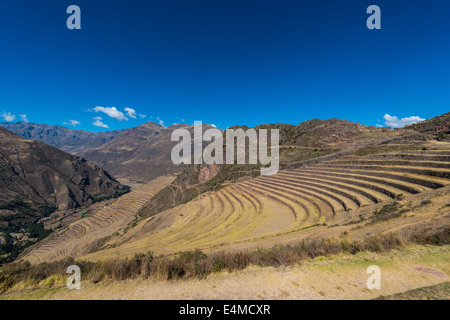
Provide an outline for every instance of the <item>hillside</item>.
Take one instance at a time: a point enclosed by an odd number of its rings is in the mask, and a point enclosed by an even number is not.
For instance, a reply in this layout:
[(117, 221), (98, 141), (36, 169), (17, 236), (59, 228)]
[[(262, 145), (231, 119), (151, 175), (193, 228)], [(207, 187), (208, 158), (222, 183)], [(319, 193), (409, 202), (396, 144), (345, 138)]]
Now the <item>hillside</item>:
[(79, 130), (75, 130), (56, 125), (39, 124), (33, 123), (18, 122), (16, 123), (0, 123), (0, 126), (28, 140), (36, 140), (65, 151), (75, 155), (92, 148), (98, 147), (110, 141), (120, 134), (123, 130), (117, 131), (97, 132), (99, 133)]
[(26, 140), (0, 127), (0, 202), (4, 205), (16, 201), (24, 201), (39, 204), (54, 205), (61, 208), (70, 208), (90, 204), (96, 198), (102, 196), (110, 196), (123, 191), (124, 187), (106, 172), (97, 166), (81, 158), (73, 156), (65, 152), (37, 141)]
[[(329, 148), (352, 149), (361, 145), (368, 144), (374, 144), (382, 142), (383, 140), (396, 139), (404, 139), (409, 136), (414, 136), (415, 139), (421, 135), (417, 132), (407, 128), (398, 130), (394, 130), (386, 127), (382, 128), (372, 127), (350, 121), (333, 118), (324, 120), (320, 119), (315, 119), (304, 121), (297, 125), (283, 123), (269, 124), (262, 124), (255, 127), (255, 129), (279, 129), (280, 135), (280, 146), (291, 146), (317, 148), (321, 148), (325, 149)], [(230, 128), (240, 128), (247, 129), (247, 126), (234, 126)], [(422, 136), (427, 137), (424, 133)]]
[[(13, 124), (2, 123), (1, 126), (29, 140), (37, 140), (84, 158), (97, 164), (112, 174), (123, 179), (147, 182), (154, 178), (180, 170), (177, 166), (173, 165), (170, 159), (171, 149), (177, 143), (171, 142), (171, 133), (178, 128), (183, 127), (193, 131), (193, 127), (188, 125), (175, 125), (164, 127), (152, 122), (128, 129), (97, 133), (69, 129), (64, 127), (39, 124), (18, 122)], [(377, 140), (398, 135), (396, 132), (375, 128), (370, 128), (353, 122), (337, 119), (322, 120), (314, 119), (297, 125), (283, 124), (284, 123), (259, 125), (254, 129), (280, 129), (280, 145), (289, 147), (293, 146), (311, 148), (329, 149), (351, 147), (358, 139), (364, 141), (371, 139)], [(295, 160), (301, 150), (286, 150), (282, 156), (282, 162), (287, 163)]]
[[(419, 246), (415, 245), (386, 252), (362, 252), (355, 254), (326, 255), (318, 253), (317, 258), (288, 263), (290, 256), (282, 255), (273, 258), (278, 266), (261, 266), (251, 265), (241, 270), (215, 272), (203, 278), (191, 277), (185, 279), (169, 281), (162, 276), (167, 269), (151, 266), (150, 276), (118, 278), (114, 280), (100, 277), (94, 272), (86, 270), (83, 280), (82, 290), (67, 290), (64, 265), (51, 276), (27, 288), (23, 288), (24, 281), (11, 288), (8, 292), (0, 296), (0, 300), (6, 299), (99, 300), (164, 300), (202, 300), (206, 299), (219, 300), (318, 300), (375, 299), (379, 297), (401, 299), (435, 299), (448, 300), (450, 296), (448, 281), (450, 252), (448, 246)], [(371, 265), (383, 266), (381, 288), (377, 290), (369, 290), (366, 285), (368, 275), (365, 270)], [(200, 266), (206, 258), (196, 262)], [(400, 294), (409, 290), (415, 291)]]
[[(121, 286), (126, 298), (197, 297), (221, 297), (240, 298), (244, 293), (227, 284), (236, 282), (245, 287), (253, 279), (262, 285), (245, 292), (245, 297), (255, 299), (324, 298), (375, 298), (380, 295), (391, 295), (424, 286), (435, 285), (447, 279), (445, 265), (448, 253), (448, 227), (450, 223), (450, 143), (433, 139), (434, 135), (407, 128), (400, 130), (371, 128), (333, 119), (305, 122), (297, 129), (286, 124), (266, 125), (260, 127), (280, 129), (283, 143), (280, 148), (281, 169), (277, 175), (259, 176), (259, 165), (194, 165), (170, 168), (164, 160), (171, 144), (170, 135), (175, 126), (166, 128), (150, 123), (128, 130), (104, 145), (86, 152), (118, 170), (126, 170), (123, 175), (141, 181), (161, 173), (163, 169), (177, 170), (176, 174), (161, 176), (144, 184), (134, 183), (135, 189), (116, 200), (107, 202), (90, 214), (80, 215), (77, 220), (54, 230), (51, 235), (25, 250), (17, 260), (17, 272), (22, 276), (22, 266), (38, 271), (45, 262), (51, 273), (41, 285), (55, 287), (56, 297), (76, 299), (76, 294), (59, 291), (60, 274), (68, 261), (75, 261), (85, 267), (87, 298), (116, 297), (110, 286)], [(355, 289), (354, 270), (364, 272), (367, 265), (379, 262), (389, 269), (390, 281), (402, 281), (376, 293)], [(264, 289), (274, 284), (266, 278), (293, 279), (306, 274), (314, 280), (314, 286), (309, 282), (291, 281), (270, 292)], [(4, 288), (12, 298), (23, 295), (31, 297), (47, 290), (33, 284), (26, 291)], [(346, 263), (350, 264), (335, 282), (316, 282), (327, 274), (326, 269), (341, 267)], [(425, 244), (445, 245), (437, 250), (426, 247), (407, 248), (407, 243), (421, 246)], [(205, 293), (205, 286), (221, 286), (223, 295), (212, 292)], [(171, 293), (166, 292), (167, 280), (187, 280), (170, 283)], [(192, 285), (191, 277), (208, 278)], [(306, 291), (297, 291), (298, 285), (312, 287)], [(150, 282), (144, 283), (132, 280), (142, 277)], [(405, 265), (412, 267), (403, 279)], [(156, 171), (148, 173), (144, 171), (153, 165)], [(142, 295), (132, 295), (137, 287)], [(304, 261), (308, 256), (319, 260)], [(395, 249), (401, 252), (380, 253)], [(424, 257), (416, 257), (419, 249)]]
[(162, 175), (176, 171), (177, 167), (173, 165), (170, 159), (171, 148), (175, 144), (170, 141), (172, 131), (180, 126), (175, 125), (166, 128), (153, 122), (149, 122), (137, 127), (117, 131), (97, 132), (91, 132), (79, 130), (75, 130), (55, 125), (51, 125), (20, 122), (16, 123), (1, 123), (0, 126), (28, 140), (36, 140), (86, 159), (95, 163), (115, 176), (125, 179), (145, 182)]
[(420, 132), (434, 135), (440, 140), (450, 140), (450, 112), (415, 124), (405, 127), (405, 129), (411, 129)]
[[(109, 142), (101, 146), (86, 151), (80, 154), (85, 158), (96, 163), (116, 176), (120, 178), (138, 181), (147, 182), (157, 177), (166, 175), (181, 170), (180, 166), (174, 165), (171, 159), (171, 150), (179, 142), (172, 142), (171, 139), (172, 132), (178, 128), (185, 128), (193, 132), (193, 127), (188, 125), (172, 125), (167, 128), (153, 122), (148, 122), (142, 125), (128, 129)], [(208, 126), (204, 124), (204, 129)]]
[[(170, 150), (175, 143), (171, 141), (171, 134), (177, 127), (194, 128), (187, 125), (174, 125), (166, 128), (152, 122), (127, 130), (102, 146), (87, 151), (82, 154), (123, 178), (139, 181), (146, 181), (178, 171), (173, 183), (159, 184), (158, 192), (142, 195), (136, 190), (131, 193), (146, 199), (121, 228), (103, 232), (101, 250), (89, 253), (89, 259), (117, 256), (129, 256), (147, 249), (159, 254), (172, 254), (180, 251), (197, 249), (210, 250), (273, 244), (303, 237), (336, 235), (349, 229), (342, 227), (378, 218), (375, 213), (387, 207), (395, 218), (402, 212), (414, 211), (411, 203), (437, 197), (441, 203), (447, 201), (435, 192), (439, 189), (447, 191), (450, 181), (450, 147), (445, 143), (429, 141), (430, 135), (409, 129), (399, 130), (366, 127), (352, 122), (335, 119), (325, 120), (316, 119), (293, 126), (284, 124), (262, 125), (256, 128), (280, 129), (282, 143), (280, 150), (282, 169), (277, 175), (258, 177), (259, 166), (220, 165), (216, 166), (174, 166), (170, 159)], [(86, 231), (63, 233), (64, 242), (53, 241), (52, 250), (41, 251), (38, 246), (29, 256), (40, 257), (31, 259), (33, 263), (87, 254), (89, 246), (95, 246), (96, 240), (90, 238), (91, 227), (83, 227)], [(72, 240), (85, 243), (85, 249), (76, 251), (76, 246), (70, 244)], [(408, 198), (409, 204), (397, 205), (396, 200)], [(123, 222), (118, 214), (116, 218)]]
[[(314, 119), (309, 121), (305, 121), (296, 126), (282, 123), (258, 125), (255, 129), (278, 129), (280, 133), (280, 146), (279, 150), (280, 162), (280, 169), (293, 169), (322, 162), (341, 158), (352, 154), (364, 155), (378, 152), (379, 150), (414, 149), (422, 149), (422, 144), (433, 136), (408, 129), (400, 130), (393, 130), (389, 128), (381, 128), (369, 127), (352, 122), (338, 119), (330, 119), (326, 120)], [(173, 207), (178, 204), (185, 203), (206, 192), (218, 190), (228, 183), (234, 183), (243, 179), (256, 178), (260, 173), (260, 165), (225, 165), (196, 165), (184, 166), (180, 168), (181, 172), (177, 177), (173, 186), (167, 187), (153, 199), (146, 213), (151, 215)], [(242, 128), (244, 130), (250, 129), (246, 126), (233, 126), (232, 129)]]
[[(171, 150), (176, 143), (171, 141), (171, 135), (174, 130), (181, 127), (187, 128), (193, 133), (193, 127), (188, 125), (175, 125), (164, 127), (152, 122), (128, 129), (99, 133), (89, 132), (42, 124), (20, 123), (0, 125), (27, 139), (40, 141), (50, 145), (80, 156), (95, 163), (120, 179), (147, 182), (161, 175), (169, 174), (181, 170), (179, 166), (173, 165), (170, 158)], [(361, 145), (378, 143), (383, 140), (400, 139), (412, 134), (419, 135), (418, 131), (408, 130), (396, 131), (383, 128), (368, 127), (349, 121), (337, 119), (322, 120), (314, 119), (295, 125), (281, 123), (258, 125), (255, 129), (280, 129), (281, 161), (282, 167), (294, 161), (336, 152), (340, 149), (351, 149)], [(318, 154), (304, 155), (309, 150), (300, 148), (309, 148), (322, 150)], [(240, 128), (247, 129), (246, 125)]]
[(324, 148), (336, 143), (352, 140), (359, 136), (363, 135), (366, 128), (366, 126), (349, 121), (337, 119), (328, 119), (326, 120), (316, 119), (305, 121), (297, 125), (293, 125), (281, 123), (272, 125), (260, 125), (255, 127), (255, 129), (280, 129), (280, 145), (295, 145), (307, 147), (313, 147)]

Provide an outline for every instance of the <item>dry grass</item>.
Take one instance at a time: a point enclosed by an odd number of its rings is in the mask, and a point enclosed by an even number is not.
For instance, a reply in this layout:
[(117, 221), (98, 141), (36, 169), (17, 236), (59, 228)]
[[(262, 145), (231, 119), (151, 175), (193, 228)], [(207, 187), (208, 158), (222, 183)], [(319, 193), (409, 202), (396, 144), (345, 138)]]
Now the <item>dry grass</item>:
[(55, 280), (64, 277), (67, 266), (75, 264), (81, 268), (84, 279), (96, 283), (103, 281), (118, 281), (141, 278), (146, 279), (150, 278), (159, 280), (202, 279), (213, 273), (217, 273), (225, 271), (232, 272), (245, 269), (250, 266), (267, 267), (274, 267), (295, 265), (301, 261), (340, 254), (356, 254), (362, 252), (373, 252), (377, 253), (389, 251), (403, 246), (407, 243), (414, 243), (440, 245), (450, 245), (450, 228), (444, 228), (433, 233), (426, 233), (417, 234), (409, 239), (403, 239), (393, 234), (371, 237), (365, 241), (350, 241), (338, 239), (331, 239), (319, 241), (303, 242), (296, 245), (280, 245), (267, 249), (260, 248), (251, 251), (221, 252), (208, 255), (199, 250), (184, 252), (172, 258), (166, 257), (154, 257), (152, 253), (142, 254), (136, 254), (132, 259), (109, 260), (98, 262), (77, 261), (70, 259), (32, 266), (27, 262), (14, 263), (3, 267), (0, 271), (0, 292), (6, 292), (19, 283), (25, 283), (31, 286), (44, 283), (44, 286), (51, 286)]
[[(291, 266), (269, 267), (250, 266), (240, 271), (214, 273), (205, 278), (186, 278), (180, 281), (140, 277), (128, 280), (95, 282), (82, 276), (82, 290), (67, 290), (64, 283), (56, 283), (51, 287), (42, 284), (30, 288), (22, 284), (15, 285), (7, 294), (0, 295), (0, 299), (157, 299), (272, 299), (372, 299), (381, 295), (388, 296), (409, 290), (437, 284), (448, 280), (449, 268), (449, 246), (412, 246), (400, 247), (390, 251), (374, 253), (365, 251), (354, 254), (341, 254), (319, 257), (302, 261)], [(366, 286), (367, 275), (366, 268), (374, 264), (380, 266), (382, 271), (382, 290), (368, 290)]]

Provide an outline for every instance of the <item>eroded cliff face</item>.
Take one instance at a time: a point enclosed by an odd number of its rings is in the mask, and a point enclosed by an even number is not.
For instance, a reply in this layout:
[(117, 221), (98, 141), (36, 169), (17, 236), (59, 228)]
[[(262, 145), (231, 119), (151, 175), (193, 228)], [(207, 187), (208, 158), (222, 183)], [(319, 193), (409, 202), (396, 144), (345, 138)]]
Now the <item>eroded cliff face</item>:
[(214, 164), (210, 165), (206, 165), (203, 167), (199, 169), (199, 174), (198, 178), (200, 183), (205, 182), (215, 177), (220, 171), (220, 169), (218, 165)]
[(73, 156), (65, 152), (37, 141), (26, 140), (0, 127), (0, 203), (8, 203), (16, 200), (29, 201), (39, 204), (51, 204), (63, 208), (71, 208), (91, 204), (96, 197), (113, 195), (124, 190), (122, 185), (101, 168), (79, 157)]

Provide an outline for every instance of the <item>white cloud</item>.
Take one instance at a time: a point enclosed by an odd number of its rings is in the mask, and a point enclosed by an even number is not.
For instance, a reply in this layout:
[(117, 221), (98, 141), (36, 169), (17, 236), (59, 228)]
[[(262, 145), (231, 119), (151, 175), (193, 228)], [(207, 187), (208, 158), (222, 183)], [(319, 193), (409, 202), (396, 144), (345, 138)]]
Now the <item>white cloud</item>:
[(184, 123), (185, 121), (185, 119), (181, 119), (181, 122)]
[(67, 122), (63, 122), (63, 124), (72, 126), (74, 127), (81, 124), (79, 121), (75, 120), (70, 120)]
[(399, 119), (398, 118), (397, 116), (392, 116), (388, 114), (385, 114), (384, 118), (385, 122), (386, 125), (393, 128), (399, 128), (412, 124), (426, 120), (417, 116), (412, 116)]
[(141, 114), (137, 115), (140, 117), (138, 118), (145, 118), (148, 116)]
[(155, 118), (159, 121), (159, 125), (164, 126), (164, 123), (159, 117)]
[(9, 122), (11, 122), (15, 120), (16, 116), (12, 114), (9, 112), (3, 112), (0, 116), (1, 117), (6, 121)]
[(98, 113), (99, 112), (101, 112), (107, 114), (109, 117), (114, 118), (120, 121), (125, 120), (129, 121), (128, 120), (128, 118), (120, 111), (115, 107), (104, 107), (98, 106), (92, 109), (92, 110)]
[(376, 124), (376, 127), (381, 128), (384, 126), (380, 124)]
[(27, 115), (25, 114), (20, 114), (21, 120), (26, 123), (28, 123), (29, 122), (27, 118)]
[(130, 108), (126, 107), (128, 108), (125, 108), (125, 111), (129, 117), (136, 119), (136, 111), (134, 109)]
[(95, 117), (92, 119), (96, 121), (92, 123), (94, 124), (93, 125), (97, 127), (108, 128), (109, 128), (109, 126), (102, 122), (102, 117)]

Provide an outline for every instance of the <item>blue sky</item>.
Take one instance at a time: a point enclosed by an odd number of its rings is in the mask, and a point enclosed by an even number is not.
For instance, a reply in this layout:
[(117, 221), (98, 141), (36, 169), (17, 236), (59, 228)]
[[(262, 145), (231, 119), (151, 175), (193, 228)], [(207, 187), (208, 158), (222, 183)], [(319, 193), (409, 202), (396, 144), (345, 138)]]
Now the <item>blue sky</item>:
[[(201, 121), (225, 128), (235, 124), (252, 126), (263, 123), (285, 122), (295, 124), (314, 118), (341, 118), (369, 125), (385, 124), (385, 114), (391, 115), (390, 123), (401, 122), (400, 118), (417, 117), (426, 119), (449, 111), (450, 101), (450, 4), (449, 0), (419, 1), (345, 0), (341, 1), (233, 0), (130, 0), (126, 1), (44, 0), (37, 1), (1, 0), (0, 8), (0, 121), (8, 120), (19, 121), (24, 114), (29, 122), (65, 125), (70, 120), (78, 121), (77, 129), (96, 131), (132, 127), (148, 121), (163, 122), (166, 126), (173, 123)], [(381, 6), (382, 30), (368, 30), (366, 8), (373, 4)], [(67, 30), (67, 7), (73, 3), (81, 8), (81, 30)]]

